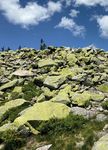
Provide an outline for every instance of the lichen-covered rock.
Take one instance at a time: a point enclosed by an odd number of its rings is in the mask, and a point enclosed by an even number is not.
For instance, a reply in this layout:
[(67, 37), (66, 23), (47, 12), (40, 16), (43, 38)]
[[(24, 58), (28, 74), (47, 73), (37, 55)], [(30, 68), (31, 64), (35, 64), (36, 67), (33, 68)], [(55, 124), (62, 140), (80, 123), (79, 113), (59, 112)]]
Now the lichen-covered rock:
[(57, 95), (53, 98), (49, 101), (55, 102), (58, 102), (66, 104), (70, 102), (70, 100), (68, 94), (65, 92), (60, 91), (58, 94), (59, 95)]
[(106, 134), (106, 135), (100, 138), (99, 141), (96, 142), (93, 147), (92, 150), (107, 150), (108, 148), (108, 134)]
[(22, 91), (22, 87), (21, 86), (17, 86), (13, 89), (12, 93), (13, 92), (21, 93)]
[(8, 102), (7, 101), (4, 105), (0, 106), (0, 118), (9, 110), (13, 108), (17, 107), (25, 103), (26, 101), (23, 99), (15, 99), (17, 100), (12, 100)]
[(0, 88), (1, 92), (3, 90), (5, 90), (9, 88), (13, 87), (18, 83), (18, 79), (15, 79), (1, 86)]
[(92, 93), (90, 93), (91, 95), (91, 99), (95, 101), (100, 101), (104, 100), (105, 96), (103, 93), (90, 92)]
[(37, 98), (37, 102), (41, 102), (45, 101), (45, 95), (43, 93)]
[(100, 85), (96, 88), (99, 90), (105, 93), (108, 93), (108, 83), (105, 83)]
[(63, 103), (66, 104), (67, 104), (71, 102), (69, 96), (70, 91), (71, 93), (71, 86), (67, 85), (69, 86), (67, 86), (63, 89), (61, 89), (57, 95), (50, 100), (50, 101)]
[(54, 97), (55, 93), (56, 95), (56, 90), (51, 91), (49, 88), (45, 87), (43, 87), (42, 90), (44, 93), (45, 97), (49, 98), (47, 97), (51, 98)]
[[(35, 129), (39, 124), (40, 127), (40, 122), (45, 123), (49, 127), (49, 118), (62, 118), (67, 117), (70, 111), (74, 114), (77, 114), (74, 117), (77, 115), (81, 115), (88, 119), (91, 119), (90, 122), (94, 120), (93, 124), (98, 121), (102, 121), (99, 126), (99, 128), (105, 123), (107, 122), (108, 106), (108, 52), (93, 47), (79, 48), (62, 47), (56, 48), (58, 47), (49, 47), (46, 49), (41, 51), (30, 48), (22, 48), (21, 50), (2, 52), (0, 52), (0, 127), (0, 131), (12, 130), (16, 130), (23, 135), (30, 132), (30, 131), (34, 134), (40, 133)], [(75, 132), (75, 136), (76, 149), (82, 146), (81, 142), (84, 144), (88, 143), (87, 148), (89, 148), (89, 141), (91, 145), (91, 141), (87, 139), (91, 138), (90, 133), (92, 136), (92, 132), (80, 136), (82, 136), (79, 141), (76, 137), (80, 135)], [(97, 129), (90, 124), (90, 131), (93, 130), (93, 133), (97, 133)], [(80, 120), (76, 120), (74, 121), (80, 124)], [(74, 146), (74, 141), (71, 142), (72, 146)], [(83, 130), (77, 132), (82, 134)], [(106, 129), (103, 133), (107, 133)], [(86, 123), (89, 124), (89, 120)], [(74, 124), (73, 120), (72, 126)], [(70, 149), (70, 145), (68, 145)], [(85, 145), (83, 145), (86, 149)]]
[(75, 54), (70, 53), (70, 54), (67, 55), (67, 59), (69, 66), (70, 66), (74, 65), (77, 61), (79, 59), (77, 59)]
[(33, 107), (26, 108), (28, 109), (23, 111), (21, 116), (15, 119), (14, 124), (16, 124), (18, 127), (26, 123), (27, 121), (34, 120), (40, 121), (41, 120), (48, 120), (52, 118), (64, 118), (69, 115), (70, 111), (70, 108), (67, 106), (63, 104), (50, 102), (40, 102), (42, 103), (37, 103), (32, 106)]
[(47, 76), (47, 77), (44, 82), (44, 85), (48, 87), (49, 88), (54, 89), (58, 89), (61, 84), (63, 84), (66, 79), (64, 76)]
[(89, 92), (85, 91), (82, 93), (75, 93), (72, 97), (72, 102), (73, 104), (77, 104), (79, 106), (84, 106), (88, 104), (91, 99), (91, 96)]
[(62, 69), (62, 71), (61, 69), (59, 73), (63, 76), (66, 77), (71, 77), (71, 78), (76, 75), (76, 71), (74, 71), (71, 69), (67, 67), (65, 68)]
[(50, 59), (43, 59), (38, 62), (38, 66), (39, 68), (49, 66), (56, 66), (57, 64), (54, 60)]
[(33, 76), (34, 74), (29, 70), (20, 69), (16, 70), (16, 71), (12, 73), (12, 75), (17, 76), (24, 77), (29, 76)]

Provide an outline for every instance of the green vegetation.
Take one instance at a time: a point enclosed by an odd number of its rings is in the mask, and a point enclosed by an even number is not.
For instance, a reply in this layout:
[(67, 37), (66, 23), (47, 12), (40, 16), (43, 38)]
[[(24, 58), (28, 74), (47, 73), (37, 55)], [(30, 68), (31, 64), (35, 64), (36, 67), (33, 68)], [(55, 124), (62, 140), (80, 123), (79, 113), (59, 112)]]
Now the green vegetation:
[(41, 90), (37, 87), (36, 86), (33, 82), (29, 82), (23, 86), (22, 89), (23, 94), (24, 92), (23, 98), (26, 100), (30, 101), (33, 97), (38, 96), (41, 94)]
[(102, 106), (103, 108), (108, 110), (108, 101), (106, 101), (102, 103)]
[(59, 132), (61, 133), (62, 131), (63, 133), (66, 132), (72, 131), (70, 132), (74, 133), (79, 130), (84, 126), (86, 119), (85, 119), (81, 116), (75, 116), (71, 114), (69, 116), (64, 119), (51, 119), (50, 121), (42, 122), (38, 128), (38, 130), (39, 130), (41, 134), (49, 134), (49, 135), (53, 134), (57, 132), (57, 133)]
[[(36, 148), (38, 144), (43, 142), (47, 144), (50, 143), (52, 144), (51, 150), (61, 150), (61, 146), (62, 148), (62, 150), (91, 150), (91, 148), (96, 140), (97, 140), (97, 133), (102, 130), (105, 124), (105, 122), (99, 122), (92, 120), (88, 120), (84, 118), (81, 116), (70, 114), (69, 116), (64, 119), (59, 119), (55, 118), (48, 121), (41, 121), (36, 123), (30, 122), (32, 124), (37, 126), (34, 127), (40, 131), (40, 134), (34, 136), (35, 139), (33, 145), (33, 149), (37, 149)], [(29, 137), (25, 137), (22, 138), (22, 136), (18, 130), (18, 132), (12, 131), (6, 131), (0, 136), (1, 140), (6, 143), (6, 147), (9, 147), (5, 150), (9, 150), (8, 149), (10, 146), (11, 150), (16, 149), (19, 147), (24, 146), (25, 148), (25, 138), (26, 138), (26, 141), (29, 141)], [(22, 147), (21, 150), (23, 150)]]
[(5, 145), (4, 149), (7, 150), (16, 150), (16, 149), (21, 147), (21, 146), (25, 144), (25, 138), (19, 134), (19, 133), (14, 130), (10, 130), (6, 131), (2, 133), (1, 132), (0, 139), (0, 140), (4, 142), (5, 144)]
[[(91, 150), (91, 148), (96, 140), (97, 140), (97, 132), (102, 130), (105, 124), (105, 122), (98, 122), (93, 120), (89, 120), (85, 119), (81, 116), (70, 114), (67, 118), (63, 119), (52, 119), (49, 121), (43, 122), (39, 124), (38, 130), (40, 131), (40, 135), (37, 136), (37, 140), (38, 138), (39, 142), (44, 141), (48, 141), (46, 142), (51, 143), (53, 144), (52, 149), (53, 150), (61, 150), (61, 146), (63, 149), (64, 150)], [(80, 145), (80, 141), (82, 144), (83, 142), (82, 147), (78, 148), (77, 146), (79, 142)]]

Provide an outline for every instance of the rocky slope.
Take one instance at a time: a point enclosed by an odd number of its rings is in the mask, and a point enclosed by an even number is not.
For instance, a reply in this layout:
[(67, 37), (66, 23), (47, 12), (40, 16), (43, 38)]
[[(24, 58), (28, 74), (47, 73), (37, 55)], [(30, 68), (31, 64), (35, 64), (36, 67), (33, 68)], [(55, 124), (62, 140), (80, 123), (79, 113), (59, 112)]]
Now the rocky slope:
[[(0, 133), (2, 134), (8, 131), (16, 131), (21, 130), (24, 134), (31, 133), (35, 135), (39, 134), (39, 132), (30, 121), (46, 121), (51, 119), (49, 118), (56, 118), (61, 119), (67, 117), (71, 113), (77, 115), (81, 115), (87, 119), (93, 119), (99, 122), (104, 122), (107, 127), (108, 115), (108, 53), (100, 49), (92, 48), (88, 47), (84, 48), (74, 49), (63, 47), (48, 47), (48, 49), (40, 51), (33, 49), (28, 48), (24, 48), (20, 50), (4, 52), (0, 52)], [(99, 150), (99, 146), (99, 143), (102, 147), (100, 150), (104, 150), (108, 149), (108, 142), (105, 140), (108, 139), (107, 130), (105, 130), (105, 137), (98, 142), (94, 145), (93, 150)]]

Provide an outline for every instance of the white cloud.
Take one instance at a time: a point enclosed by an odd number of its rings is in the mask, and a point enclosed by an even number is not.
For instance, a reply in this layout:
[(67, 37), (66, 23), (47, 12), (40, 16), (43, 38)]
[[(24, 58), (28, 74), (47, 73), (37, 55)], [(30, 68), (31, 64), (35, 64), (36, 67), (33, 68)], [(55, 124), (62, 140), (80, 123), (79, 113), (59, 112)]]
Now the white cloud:
[(60, 23), (55, 27), (58, 28), (63, 28), (68, 30), (72, 32), (74, 36), (84, 36), (85, 30), (84, 26), (80, 26), (76, 24), (74, 20), (66, 17), (62, 17)]
[(62, 0), (60, 1), (65, 1), (68, 7), (69, 6), (72, 4), (80, 5), (93, 6), (100, 5), (101, 6), (108, 7), (108, 0)]
[(25, 7), (22, 7), (20, 3), (20, 0), (0, 0), (0, 9), (3, 13), (3, 14), (10, 22), (14, 24), (18, 24), (22, 26), (23, 27), (28, 27), (30, 25), (36, 25), (43, 21), (44, 21), (50, 18), (54, 13), (59, 12), (61, 11), (62, 5), (60, 2), (57, 2), (49, 1), (46, 6), (42, 6), (40, 5), (36, 2), (31, 2), (27, 3)]
[(104, 6), (108, 6), (108, 0), (74, 0), (75, 4), (80, 5), (93, 6), (99, 5)]
[(70, 6), (71, 5), (73, 0), (59, 0), (62, 2), (60, 3), (65, 2), (66, 6)]
[(102, 16), (97, 18), (97, 22), (99, 26), (101, 34), (102, 37), (107, 38), (108, 38), (108, 15), (104, 16)]
[(74, 9), (71, 9), (70, 13), (69, 14), (72, 18), (77, 17), (79, 13), (80, 12)]
[(66, 6), (70, 6), (72, 2), (72, 0), (66, 0)]

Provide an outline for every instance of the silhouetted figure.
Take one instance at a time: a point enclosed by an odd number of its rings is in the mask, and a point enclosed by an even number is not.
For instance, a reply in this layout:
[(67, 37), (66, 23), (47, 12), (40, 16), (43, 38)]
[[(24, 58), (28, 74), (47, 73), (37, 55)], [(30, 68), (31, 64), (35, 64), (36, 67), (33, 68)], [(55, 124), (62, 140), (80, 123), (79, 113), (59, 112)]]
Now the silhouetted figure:
[(5, 51), (4, 47), (2, 47), (1, 50), (3, 53)]
[(21, 50), (21, 45), (19, 45), (18, 50)]
[(43, 50), (47, 48), (47, 47), (43, 39), (41, 39), (40, 44), (40, 50)]
[(9, 46), (7, 49), (7, 51), (11, 50)]

